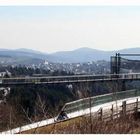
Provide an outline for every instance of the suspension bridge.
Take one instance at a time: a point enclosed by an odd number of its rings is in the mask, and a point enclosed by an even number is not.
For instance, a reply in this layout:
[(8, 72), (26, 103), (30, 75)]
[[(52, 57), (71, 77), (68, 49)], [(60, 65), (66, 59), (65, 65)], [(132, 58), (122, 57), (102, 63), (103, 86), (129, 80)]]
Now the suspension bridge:
[[(121, 66), (125, 67), (123, 66), (125, 65), (121, 65), (121, 59), (120, 54), (116, 54), (116, 56), (115, 57), (111, 57), (111, 74), (95, 75), (81, 75), (61, 76), (56, 76), (36, 77), (22, 77), (4, 78), (0, 78), (0, 85), (1, 87), (8, 86), (32, 85), (57, 84), (66, 84), (77, 83), (96, 82), (121, 81), (125, 82), (127, 81), (131, 81), (140, 80), (140, 73), (120, 73), (121, 71)], [(70, 119), (81, 116), (89, 114), (90, 112), (95, 113), (101, 108), (107, 106), (111, 106), (115, 104), (118, 106), (122, 105), (122, 101), (130, 101), (130, 103), (140, 100), (140, 92), (135, 89), (133, 89), (133, 90), (117, 92), (115, 93), (111, 93), (99, 96), (93, 97), (85, 98), (65, 104), (62, 109), (61, 111), (65, 111)], [(58, 122), (56, 120), (58, 116), (56, 117), (38, 122), (24, 126), (18, 128), (3, 132), (1, 133), (18, 133), (29, 130), (35, 128), (56, 123)], [(129, 56), (129, 54), (126, 55)]]
[[(111, 56), (110, 74), (94, 75), (78, 75), (60, 76), (53, 76), (35, 77), (26, 76), (24, 77), (18, 77), (4, 78), (0, 78), (0, 85), (1, 87), (5, 86), (9, 86), (16, 85), (14, 86), (23, 85), (35, 85), (52, 84), (62, 84), (67, 83), (65, 84), (75, 83), (94, 82), (113, 81), (127, 81), (140, 80), (140, 71), (136, 70), (139, 69), (140, 69), (140, 60), (129, 60), (122, 57), (120, 56), (140, 56), (140, 54), (122, 54), (116, 53), (116, 56)], [(129, 73), (124, 72), (125, 67), (127, 69), (133, 69), (134, 72)], [(137, 73), (135, 72), (138, 71)]]
[(10, 86), (15, 85), (15, 86), (22, 85), (35, 85), (52, 84), (62, 84), (67, 83), (65, 84), (76, 83), (92, 82), (96, 82), (111, 81), (125, 81), (140, 80), (140, 73), (131, 73), (129, 74), (114, 74), (98, 75), (80, 75), (64, 76), (55, 76), (39, 77), (24, 77), (4, 78), (0, 78), (0, 86), (2, 87), (6, 86)]

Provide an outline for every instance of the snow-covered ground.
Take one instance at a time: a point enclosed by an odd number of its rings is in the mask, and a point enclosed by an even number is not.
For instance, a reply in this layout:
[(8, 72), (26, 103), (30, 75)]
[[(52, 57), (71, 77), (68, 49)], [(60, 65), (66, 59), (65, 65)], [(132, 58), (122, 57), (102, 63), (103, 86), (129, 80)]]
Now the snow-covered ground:
[[(89, 114), (91, 109), (92, 114), (93, 113), (97, 112), (100, 108), (107, 109), (111, 108), (112, 105), (120, 107), (118, 106), (121, 106), (123, 101), (127, 101), (125, 102), (130, 103), (136, 102), (137, 98), (139, 99), (137, 100), (140, 100), (140, 96), (137, 97), (129, 98), (121, 100), (119, 100), (115, 101), (102, 104), (91, 108), (92, 109), (88, 108), (83, 110), (81, 110), (71, 113), (67, 114), (69, 118), (73, 118), (83, 115)], [(35, 128), (39, 127), (44, 126), (55, 123), (56, 117), (53, 118), (44, 120), (38, 122), (23, 126), (10, 130), (2, 132), (0, 132), (0, 134), (13, 134), (18, 133), (29, 130)]]

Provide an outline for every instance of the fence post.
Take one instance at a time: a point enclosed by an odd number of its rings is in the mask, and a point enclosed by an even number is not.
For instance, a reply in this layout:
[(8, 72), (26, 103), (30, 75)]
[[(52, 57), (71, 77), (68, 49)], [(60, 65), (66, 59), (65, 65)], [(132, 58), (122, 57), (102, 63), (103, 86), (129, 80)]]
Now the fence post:
[(91, 109), (92, 105), (91, 104), (91, 96), (89, 99), (90, 111), (90, 131), (92, 134), (92, 115), (91, 112), (92, 114)]
[(112, 103), (111, 114), (111, 120), (113, 120), (114, 110), (113, 105)]
[(103, 119), (103, 109), (101, 107), (100, 114), (100, 118), (102, 122)]
[(126, 101), (123, 101), (122, 104), (122, 115), (125, 116), (126, 114)]
[(136, 106), (135, 111), (137, 114), (138, 110), (138, 97), (136, 100)]

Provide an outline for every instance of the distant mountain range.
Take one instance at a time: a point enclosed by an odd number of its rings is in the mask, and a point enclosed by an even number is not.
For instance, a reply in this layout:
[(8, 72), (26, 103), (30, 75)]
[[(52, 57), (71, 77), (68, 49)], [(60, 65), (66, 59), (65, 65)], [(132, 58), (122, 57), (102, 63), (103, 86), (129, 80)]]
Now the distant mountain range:
[[(77, 49), (73, 51), (67, 51), (59, 52), (51, 54), (51, 56), (55, 57), (58, 59), (55, 61), (68, 62), (87, 62), (91, 61), (104, 60), (108, 61), (110, 60), (110, 56), (114, 56), (116, 53), (120, 53), (125, 54), (129, 53), (132, 54), (130, 53), (136, 54), (134, 53), (138, 54), (139, 53), (140, 55), (140, 48), (134, 48), (124, 49), (116, 51), (104, 51), (88, 48), (79, 48), (81, 49)], [(131, 58), (133, 59), (137, 57), (130, 58), (129, 56), (130, 60)], [(138, 58), (139, 60), (140, 58), (140, 57)]]
[(22, 48), (20, 49), (12, 50), (4, 49), (0, 49), (0, 62), (4, 63), (13, 64), (20, 64), (35, 63), (39, 63), (45, 60), (49, 61), (50, 62), (60, 62), (67, 63), (84, 62), (95, 61), (100, 60), (104, 60), (108, 61), (110, 60), (110, 56), (115, 55), (115, 53), (140, 53), (140, 48), (134, 48), (124, 49), (117, 51), (104, 51), (88, 48), (82, 48), (71, 51), (65, 51), (53, 53), (52, 54), (42, 53), (38, 51), (36, 51), (29, 49)]

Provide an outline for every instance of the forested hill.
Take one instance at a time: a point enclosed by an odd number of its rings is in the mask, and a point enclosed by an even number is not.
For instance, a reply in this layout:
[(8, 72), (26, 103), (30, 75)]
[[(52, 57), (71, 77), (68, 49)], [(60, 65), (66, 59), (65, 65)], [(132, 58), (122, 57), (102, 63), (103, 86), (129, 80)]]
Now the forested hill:
[(140, 52), (140, 48), (134, 48), (126, 49), (115, 51), (104, 51), (88, 48), (82, 48), (71, 51), (66, 51), (53, 53), (49, 54), (46, 52), (42, 53), (42, 52), (21, 48), (23, 49), (12, 50), (4, 49), (0, 49), (0, 65), (1, 63), (4, 64), (38, 64), (42, 63), (43, 60), (46, 60), (50, 62), (58, 62), (69, 63), (86, 62), (101, 60), (105, 60), (108, 61), (110, 60), (110, 56), (115, 55), (115, 53), (119, 52), (120, 53), (138, 53)]

